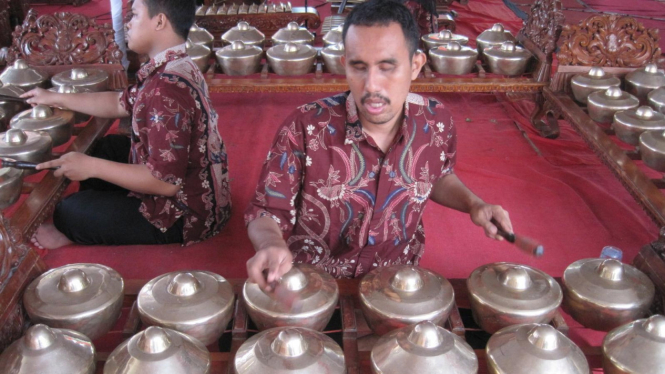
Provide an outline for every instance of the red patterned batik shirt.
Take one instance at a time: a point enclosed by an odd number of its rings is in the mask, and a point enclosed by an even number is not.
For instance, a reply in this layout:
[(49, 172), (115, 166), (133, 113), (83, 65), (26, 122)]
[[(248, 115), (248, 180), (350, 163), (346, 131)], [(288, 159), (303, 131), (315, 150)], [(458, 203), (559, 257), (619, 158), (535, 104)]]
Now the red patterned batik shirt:
[(142, 200), (140, 211), (148, 221), (163, 232), (172, 226), (180, 217), (184, 217), (183, 244), (188, 245), (208, 238), (218, 233), (228, 220), (231, 212), (227, 156), (225, 148), (217, 127), (218, 116), (212, 106), (208, 93), (208, 89), (200, 70), (186, 53), (185, 44), (161, 52), (141, 67), (137, 74), (137, 84), (128, 88), (121, 97), (121, 103), (132, 116), (132, 149), (129, 162), (146, 165), (156, 179), (182, 187), (174, 197), (131, 193)]
[(255, 196), (245, 214), (247, 224), (258, 217), (271, 217), (288, 236), (287, 243), (297, 263), (311, 263), (338, 277), (358, 277), (376, 267), (397, 264), (417, 264), (423, 253), (425, 238), (421, 218), (433, 186), (437, 180), (453, 171), (456, 154), (456, 136), (451, 115), (441, 102), (410, 93), (404, 106), (404, 119), (393, 143), (386, 154), (363, 132), (352, 95), (345, 93), (302, 106), (286, 120), (279, 130), (263, 167)]

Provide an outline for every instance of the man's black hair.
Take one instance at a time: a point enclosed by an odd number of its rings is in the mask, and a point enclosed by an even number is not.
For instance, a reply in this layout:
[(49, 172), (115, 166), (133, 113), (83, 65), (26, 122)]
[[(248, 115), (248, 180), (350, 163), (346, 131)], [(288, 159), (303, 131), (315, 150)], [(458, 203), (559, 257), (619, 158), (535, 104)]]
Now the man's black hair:
[(398, 23), (401, 27), (410, 52), (410, 57), (413, 57), (418, 47), (420, 36), (419, 30), (412, 14), (407, 7), (398, 1), (392, 0), (371, 0), (354, 5), (353, 9), (345, 19), (343, 30), (343, 40), (345, 41), (349, 27), (353, 25), (360, 26), (387, 26), (393, 22)]
[(171, 24), (175, 33), (186, 40), (188, 37), (190, 27), (193, 25), (195, 18), (196, 5), (195, 0), (143, 0), (148, 10), (148, 13), (151, 18), (163, 12)]

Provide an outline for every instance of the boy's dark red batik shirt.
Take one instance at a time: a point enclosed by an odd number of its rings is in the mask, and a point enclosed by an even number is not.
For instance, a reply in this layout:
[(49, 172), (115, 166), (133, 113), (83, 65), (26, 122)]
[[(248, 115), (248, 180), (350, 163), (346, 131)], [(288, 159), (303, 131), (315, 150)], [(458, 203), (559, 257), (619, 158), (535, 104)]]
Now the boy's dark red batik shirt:
[(225, 147), (217, 128), (218, 115), (213, 108), (208, 93), (208, 89), (200, 70), (186, 53), (185, 44), (161, 52), (141, 67), (137, 74), (137, 83), (124, 91), (120, 102), (132, 116), (132, 149), (129, 161), (134, 164), (142, 164), (147, 166), (155, 178), (181, 187), (178, 193), (172, 197), (135, 193), (130, 193), (142, 200), (140, 211), (148, 221), (164, 232), (173, 225), (180, 217), (184, 217), (183, 244), (187, 245), (210, 237), (218, 233), (228, 220), (231, 212), (227, 156)]

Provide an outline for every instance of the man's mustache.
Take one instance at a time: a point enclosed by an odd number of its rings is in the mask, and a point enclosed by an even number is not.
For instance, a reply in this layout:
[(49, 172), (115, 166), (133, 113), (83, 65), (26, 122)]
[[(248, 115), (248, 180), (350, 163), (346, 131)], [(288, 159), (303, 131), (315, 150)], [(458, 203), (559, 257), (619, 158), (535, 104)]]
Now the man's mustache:
[(391, 103), (390, 99), (381, 95), (377, 93), (366, 93), (361, 99), (361, 104), (364, 104), (367, 100), (372, 99), (378, 99), (383, 100), (387, 105), (391, 104)]

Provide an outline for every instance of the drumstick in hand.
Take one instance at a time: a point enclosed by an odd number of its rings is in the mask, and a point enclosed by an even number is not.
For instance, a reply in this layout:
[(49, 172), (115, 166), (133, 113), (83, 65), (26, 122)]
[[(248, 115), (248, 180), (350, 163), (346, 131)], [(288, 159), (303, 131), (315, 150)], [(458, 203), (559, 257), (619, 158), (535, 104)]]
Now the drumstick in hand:
[[(5, 167), (9, 167), (21, 169), (31, 169), (35, 170), (38, 163), (27, 162), (23, 161), (17, 161), (5, 159), (0, 159), (0, 168)], [(47, 168), (47, 170), (56, 170), (59, 168), (55, 167), (51, 167), (53, 168)]]
[(499, 235), (509, 242), (514, 244), (517, 248), (526, 253), (537, 258), (542, 256), (544, 253), (544, 249), (543, 245), (539, 243), (534, 239), (511, 233), (506, 232), (494, 218), (490, 221), (497, 227)]

